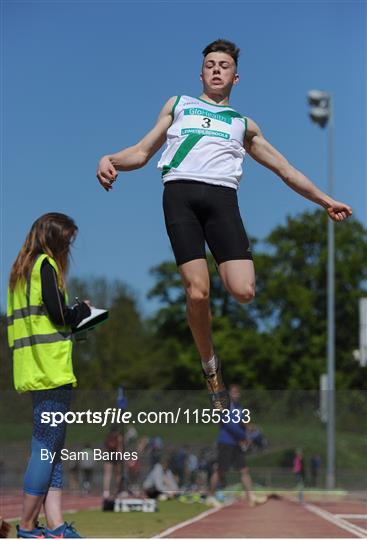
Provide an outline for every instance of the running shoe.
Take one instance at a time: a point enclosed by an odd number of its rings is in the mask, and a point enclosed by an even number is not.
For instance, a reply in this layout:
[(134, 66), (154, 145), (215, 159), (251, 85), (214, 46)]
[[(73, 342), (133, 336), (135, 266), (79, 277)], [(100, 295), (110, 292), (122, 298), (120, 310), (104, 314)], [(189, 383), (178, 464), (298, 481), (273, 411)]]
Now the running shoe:
[(70, 524), (66, 522), (58, 528), (51, 530), (47, 528), (46, 527), (44, 537), (47, 538), (82, 538), (73, 526), (71, 522)]
[(17, 537), (18, 538), (44, 538), (45, 536), (45, 531), (44, 527), (39, 527), (37, 523), (34, 529), (28, 531), (28, 530), (23, 529), (18, 525), (16, 525)]
[(207, 385), (209, 393), (209, 397), (213, 408), (220, 411), (226, 410), (230, 410), (230, 400), (228, 392), (225, 386), (222, 378), (220, 361), (218, 358), (218, 365), (215, 371), (207, 373), (203, 372)]

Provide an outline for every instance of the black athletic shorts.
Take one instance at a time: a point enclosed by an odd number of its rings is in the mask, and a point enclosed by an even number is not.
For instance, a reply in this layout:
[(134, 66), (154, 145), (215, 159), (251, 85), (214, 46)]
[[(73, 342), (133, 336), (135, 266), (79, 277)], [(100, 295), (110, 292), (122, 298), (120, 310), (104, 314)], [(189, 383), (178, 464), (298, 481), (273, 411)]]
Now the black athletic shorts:
[(246, 467), (246, 461), (244, 453), (238, 445), (233, 445), (218, 443), (218, 471), (221, 473), (227, 473), (232, 467), (236, 472)]
[(206, 242), (218, 265), (228, 260), (252, 260), (252, 256), (247, 235), (243, 225), (239, 210), (236, 190), (232, 188), (188, 180), (167, 181), (164, 186), (163, 204), (166, 226), (176, 260), (178, 266), (195, 259), (206, 258), (205, 247)]

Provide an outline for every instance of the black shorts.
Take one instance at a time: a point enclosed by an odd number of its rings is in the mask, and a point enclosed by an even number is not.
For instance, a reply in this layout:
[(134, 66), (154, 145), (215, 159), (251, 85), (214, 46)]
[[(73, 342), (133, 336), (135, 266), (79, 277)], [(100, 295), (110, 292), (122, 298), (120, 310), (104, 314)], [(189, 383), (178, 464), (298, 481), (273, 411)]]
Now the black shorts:
[(218, 443), (218, 469), (219, 473), (225, 473), (231, 468), (238, 471), (246, 467), (246, 461), (244, 453), (238, 445), (233, 445)]
[(178, 266), (195, 259), (206, 258), (205, 247), (206, 242), (218, 265), (228, 260), (252, 260), (252, 256), (247, 235), (242, 222), (238, 205), (236, 190), (233, 188), (208, 184), (202, 182), (185, 180), (169, 181), (164, 185), (163, 204), (166, 226), (176, 260)]

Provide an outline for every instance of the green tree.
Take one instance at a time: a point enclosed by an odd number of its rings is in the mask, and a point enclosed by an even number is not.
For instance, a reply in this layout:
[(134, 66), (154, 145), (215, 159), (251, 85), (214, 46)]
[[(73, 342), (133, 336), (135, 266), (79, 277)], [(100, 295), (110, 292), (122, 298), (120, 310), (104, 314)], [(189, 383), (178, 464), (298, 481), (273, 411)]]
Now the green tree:
[[(325, 371), (326, 346), (326, 214), (322, 211), (306, 212), (296, 217), (288, 217), (286, 224), (275, 228), (266, 240), (267, 250), (254, 253), (257, 278), (257, 297), (250, 306), (238, 306), (223, 289), (211, 257), (209, 256), (213, 318), (213, 337), (217, 352), (222, 358), (227, 380), (238, 381), (248, 387), (318, 389), (320, 374)], [(352, 352), (358, 345), (358, 300), (364, 293), (363, 284), (366, 279), (367, 231), (356, 219), (336, 225), (336, 354), (337, 388), (364, 388), (367, 383), (362, 370), (352, 357)], [(171, 360), (171, 385), (183, 386), (187, 383), (201, 386), (200, 365), (185, 318), (185, 299), (179, 275), (174, 262), (165, 262), (151, 270), (156, 282), (148, 297), (158, 299), (162, 305), (151, 321), (151, 326), (160, 340), (174, 351)]]
[(89, 298), (94, 305), (108, 308), (110, 312), (109, 320), (103, 325), (88, 333), (88, 338), (86, 342), (77, 343), (74, 349), (74, 364), (80, 388), (109, 390), (121, 385), (138, 388), (147, 387), (152, 383), (148, 365), (150, 340), (140, 315), (134, 294), (122, 283), (118, 281), (111, 283), (102, 278), (87, 280), (73, 279), (70, 283), (70, 290), (78, 293), (78, 298)]
[[(327, 216), (322, 210), (311, 213), (306, 212), (299, 216), (288, 218), (286, 224), (273, 230), (266, 240), (271, 250), (262, 263), (257, 304), (260, 316), (272, 328), (271, 332), (282, 354), (283, 364), (288, 374), (286, 383), (289, 388), (317, 388), (320, 374), (326, 370), (327, 295), (326, 288), (327, 243)], [(338, 388), (365, 387), (366, 382), (362, 370), (352, 358), (352, 352), (358, 345), (358, 299), (366, 293), (363, 287), (367, 276), (367, 231), (359, 221), (353, 219), (335, 226), (336, 263), (335, 282), (336, 360), (336, 380)]]

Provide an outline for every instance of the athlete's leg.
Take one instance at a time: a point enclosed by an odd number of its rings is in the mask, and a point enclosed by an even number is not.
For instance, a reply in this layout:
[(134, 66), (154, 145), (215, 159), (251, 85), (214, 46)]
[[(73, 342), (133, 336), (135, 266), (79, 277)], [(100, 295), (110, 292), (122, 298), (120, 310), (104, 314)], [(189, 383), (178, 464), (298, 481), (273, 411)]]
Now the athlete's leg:
[[(54, 530), (64, 524), (64, 521), (62, 515), (62, 499), (63, 477), (63, 464), (61, 458), (61, 451), (64, 446), (66, 433), (66, 426), (65, 422), (62, 426), (58, 439), (56, 451), (56, 455), (54, 461), (52, 473), (50, 480), (50, 485), (44, 504), (44, 508), (46, 516), (47, 526), (49, 530)], [(71, 391), (71, 387), (69, 386), (65, 388), (59, 388), (58, 395), (58, 399), (62, 401), (65, 409), (70, 410)]]
[[(33, 529), (43, 502), (53, 480), (55, 465), (49, 456), (59, 454), (61, 448), (65, 439), (65, 423), (60, 424), (55, 427), (48, 424), (44, 424), (41, 420), (43, 411), (48, 411), (66, 413), (70, 408), (71, 384), (56, 388), (47, 390), (41, 390), (32, 392), (33, 409), (33, 424), (32, 451), (24, 478), (24, 487), (23, 510), (20, 527), (25, 530)], [(47, 459), (41, 459), (41, 456), (48, 450)]]
[(209, 293), (210, 285), (208, 267), (205, 259), (195, 259), (179, 266), (179, 270), (181, 274), (186, 293), (187, 303), (187, 319), (196, 345), (201, 358), (203, 362), (208, 362), (214, 355), (211, 330), (211, 317), (209, 297)]
[(32, 530), (36, 525), (37, 519), (38, 521), (38, 516), (41, 510), (45, 495), (32, 495), (27, 493), (23, 493), (23, 500), (22, 517), (20, 523), (20, 527), (25, 530), (28, 531)]
[(209, 297), (209, 291), (210, 283), (207, 263), (205, 259), (196, 259), (189, 262), (182, 264), (179, 268), (182, 277), (186, 292), (187, 302), (187, 314), (188, 322), (196, 345), (201, 358), (202, 365), (212, 406), (216, 409), (221, 410), (229, 408), (229, 398), (222, 379), (220, 364), (217, 359), (213, 348), (211, 328), (211, 317)]
[(238, 207), (237, 194), (235, 189), (218, 186), (209, 186), (207, 196), (208, 216), (204, 226), (206, 240), (219, 268), (219, 272), (225, 287), (232, 296), (240, 303), (248, 303), (253, 299), (255, 287), (255, 274), (249, 242)]
[(55, 529), (62, 525), (64, 522), (61, 509), (62, 505), (62, 489), (51, 487), (48, 492), (44, 502), (44, 508), (48, 529)]
[(252, 260), (230, 260), (220, 264), (218, 268), (221, 278), (226, 289), (236, 301), (242, 304), (248, 303), (252, 301), (255, 295), (255, 274), (254, 265)]
[(197, 182), (189, 183), (185, 181), (177, 183), (169, 183), (165, 187), (163, 199), (166, 226), (176, 260), (185, 288), (187, 300), (187, 318), (196, 345), (199, 352), (211, 401), (214, 408), (221, 410), (229, 406), (228, 396), (222, 380), (220, 368), (213, 349), (211, 330), (211, 318), (209, 296), (210, 279), (206, 259), (203, 221), (206, 211), (203, 205), (206, 199), (205, 192), (206, 186)]

